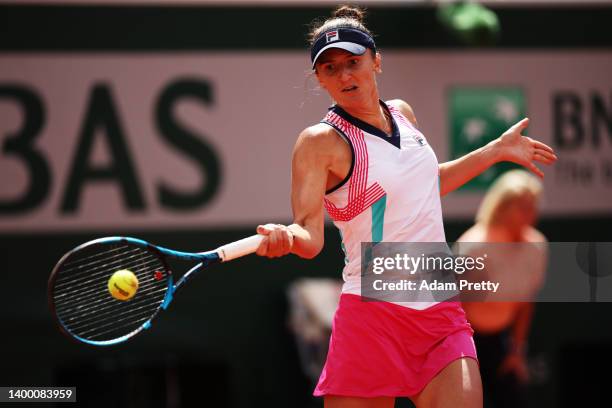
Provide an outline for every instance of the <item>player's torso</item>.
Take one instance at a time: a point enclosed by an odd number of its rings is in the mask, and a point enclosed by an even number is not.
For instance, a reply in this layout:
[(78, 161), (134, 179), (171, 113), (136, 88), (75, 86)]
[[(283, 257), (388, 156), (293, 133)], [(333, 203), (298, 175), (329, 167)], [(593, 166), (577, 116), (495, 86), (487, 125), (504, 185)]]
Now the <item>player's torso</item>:
[(338, 187), (325, 196), (325, 208), (341, 233), (345, 252), (347, 256), (347, 264), (343, 273), (345, 280), (359, 274), (361, 242), (441, 242), (445, 241), (440, 207), (437, 158), (425, 138), (396, 108), (388, 106), (393, 119), (393, 134), (389, 135), (355, 118), (336, 106), (330, 110), (324, 121), (345, 136), (352, 150), (352, 163), (348, 178)]

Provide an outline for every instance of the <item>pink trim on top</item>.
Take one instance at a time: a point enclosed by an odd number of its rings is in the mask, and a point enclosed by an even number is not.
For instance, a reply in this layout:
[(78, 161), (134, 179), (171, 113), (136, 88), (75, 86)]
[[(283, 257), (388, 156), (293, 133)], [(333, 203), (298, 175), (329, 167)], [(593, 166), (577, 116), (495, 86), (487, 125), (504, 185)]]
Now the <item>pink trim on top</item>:
[(389, 104), (386, 104), (390, 112), (396, 119), (397, 120), (403, 124), (413, 129), (417, 129), (416, 128), (413, 123), (408, 120), (399, 109)]
[(368, 208), (375, 202), (386, 194), (379, 184), (375, 183), (367, 188), (368, 172), (368, 154), (363, 132), (335, 113), (330, 110), (324, 120), (332, 124), (342, 131), (349, 139), (353, 147), (355, 164), (349, 180), (349, 187), (348, 202), (345, 207), (339, 208), (327, 198), (324, 199), (324, 205), (328, 213), (333, 220), (340, 221), (348, 221), (354, 218)]

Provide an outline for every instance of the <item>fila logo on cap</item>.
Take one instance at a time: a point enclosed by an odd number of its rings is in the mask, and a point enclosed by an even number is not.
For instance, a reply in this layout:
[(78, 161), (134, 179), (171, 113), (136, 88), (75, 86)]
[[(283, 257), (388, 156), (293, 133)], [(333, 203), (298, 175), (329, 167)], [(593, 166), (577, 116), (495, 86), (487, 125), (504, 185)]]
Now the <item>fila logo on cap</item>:
[(337, 31), (330, 31), (326, 33), (326, 42), (328, 43), (339, 40), (339, 32)]

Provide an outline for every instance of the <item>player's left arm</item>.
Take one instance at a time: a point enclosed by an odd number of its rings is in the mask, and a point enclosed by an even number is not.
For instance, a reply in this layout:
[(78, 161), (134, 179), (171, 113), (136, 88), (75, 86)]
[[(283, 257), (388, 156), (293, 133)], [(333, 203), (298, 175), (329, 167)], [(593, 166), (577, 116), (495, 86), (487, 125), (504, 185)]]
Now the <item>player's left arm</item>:
[[(511, 127), (498, 138), (479, 148), (457, 159), (439, 164), (440, 192), (442, 196), (457, 189), (498, 162), (508, 161), (522, 165), (543, 179), (544, 174), (535, 164), (536, 162), (548, 165), (554, 163), (557, 159), (553, 149), (546, 144), (521, 134), (527, 127), (530, 119), (525, 118)], [(394, 105), (416, 126), (416, 118), (412, 109), (408, 104), (400, 100), (394, 100)]]
[(444, 195), (458, 188), (483, 172), (496, 163), (506, 161), (516, 163), (523, 166), (541, 178), (545, 175), (535, 164), (536, 162), (549, 165), (555, 162), (557, 158), (552, 148), (545, 144), (521, 134), (529, 125), (529, 119), (525, 118), (511, 127), (499, 137), (486, 145), (471, 152), (462, 157), (439, 165), (440, 187), (440, 194)]

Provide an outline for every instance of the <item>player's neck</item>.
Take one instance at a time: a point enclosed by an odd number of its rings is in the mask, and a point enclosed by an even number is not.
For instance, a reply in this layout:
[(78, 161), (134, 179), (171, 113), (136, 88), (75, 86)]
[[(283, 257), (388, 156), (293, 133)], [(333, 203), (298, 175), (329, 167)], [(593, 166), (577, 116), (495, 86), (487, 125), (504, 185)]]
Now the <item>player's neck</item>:
[(352, 116), (356, 118), (388, 133), (391, 133), (391, 120), (385, 113), (384, 109), (381, 105), (377, 92), (373, 97), (368, 99), (367, 103), (362, 104), (355, 106), (342, 106), (343, 109)]

